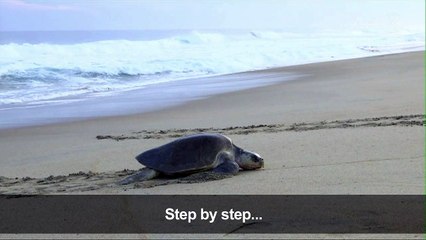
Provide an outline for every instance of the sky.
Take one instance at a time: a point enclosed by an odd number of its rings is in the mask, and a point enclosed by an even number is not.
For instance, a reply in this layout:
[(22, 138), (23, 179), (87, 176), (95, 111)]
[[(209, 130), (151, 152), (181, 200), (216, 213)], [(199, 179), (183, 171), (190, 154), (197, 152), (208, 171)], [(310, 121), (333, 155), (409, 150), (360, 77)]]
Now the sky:
[(208, 29), (277, 29), (296, 32), (301, 30), (306, 31), (348, 31), (367, 30), (376, 31), (384, 28), (392, 30), (411, 30), (416, 29), (424, 32), (425, 12), (425, 0), (420, 0), (0, 0), (0, 31), (34, 31), (57, 30), (140, 30), (193, 29), (197, 30)]

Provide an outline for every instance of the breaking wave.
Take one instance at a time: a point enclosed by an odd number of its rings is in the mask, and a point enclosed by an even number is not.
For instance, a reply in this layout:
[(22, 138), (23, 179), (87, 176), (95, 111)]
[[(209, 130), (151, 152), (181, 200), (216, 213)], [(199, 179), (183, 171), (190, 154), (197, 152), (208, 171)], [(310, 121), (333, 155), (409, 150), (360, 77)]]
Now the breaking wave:
[(254, 31), (243, 34), (231, 34), (195, 32), (156, 40), (142, 41), (116, 40), (101, 41), (72, 44), (20, 44), (12, 43), (0, 45), (0, 104), (26, 103), (43, 100), (92, 93), (111, 93), (118, 91), (144, 87), (150, 84), (162, 83), (181, 79), (239, 72), (272, 67), (333, 60), (424, 49), (424, 33), (416, 34), (400, 34), (385, 36), (375, 36), (370, 34), (328, 35), (304, 35), (269, 31)]

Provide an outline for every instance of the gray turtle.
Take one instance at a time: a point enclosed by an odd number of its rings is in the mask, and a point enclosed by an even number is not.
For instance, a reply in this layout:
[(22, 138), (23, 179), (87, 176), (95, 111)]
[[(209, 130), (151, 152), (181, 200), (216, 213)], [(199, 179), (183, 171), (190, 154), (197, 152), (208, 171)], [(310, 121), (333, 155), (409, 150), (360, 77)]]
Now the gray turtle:
[(199, 172), (210, 171), (214, 173), (229, 174), (236, 174), (240, 169), (249, 170), (257, 169), (263, 167), (264, 163), (262, 158), (256, 153), (246, 151), (233, 144), (231, 139), (221, 134), (212, 134), (202, 133), (183, 137), (169, 143), (142, 153), (136, 157), (137, 161), (146, 167), (134, 174), (120, 181), (119, 184), (125, 185), (139, 181), (145, 181), (156, 177), (160, 175), (164, 175), (173, 177), (187, 175)]

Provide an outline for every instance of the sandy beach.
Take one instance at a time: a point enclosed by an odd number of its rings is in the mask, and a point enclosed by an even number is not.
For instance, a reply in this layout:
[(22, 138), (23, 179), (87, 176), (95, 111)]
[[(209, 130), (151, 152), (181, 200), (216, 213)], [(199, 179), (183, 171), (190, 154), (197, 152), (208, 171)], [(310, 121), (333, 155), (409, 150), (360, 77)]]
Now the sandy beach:
[[(291, 73), (305, 75), (299, 79), (252, 89), (218, 95), (157, 111), (134, 115), (102, 118), (66, 123), (0, 130), (0, 193), (72, 194), (91, 193), (120, 194), (424, 194), (424, 52), (408, 53), (303, 65), (236, 74), (242, 77), (256, 74), (259, 78)], [(265, 160), (265, 168), (257, 171), (244, 171), (231, 178), (205, 182), (195, 182), (190, 179), (161, 179), (122, 187), (114, 183), (142, 167), (134, 158), (139, 153), (173, 140), (177, 137), (197, 132), (219, 132), (231, 137), (237, 146), (260, 153)]]

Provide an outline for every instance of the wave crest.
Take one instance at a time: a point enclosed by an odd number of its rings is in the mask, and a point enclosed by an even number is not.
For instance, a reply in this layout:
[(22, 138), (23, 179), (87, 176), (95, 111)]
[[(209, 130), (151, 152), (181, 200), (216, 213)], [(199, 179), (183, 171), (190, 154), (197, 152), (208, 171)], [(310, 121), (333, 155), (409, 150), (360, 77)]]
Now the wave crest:
[(253, 31), (237, 35), (216, 33), (195, 32), (157, 40), (143, 41), (113, 40), (64, 45), (56, 44), (8, 44), (0, 45), (0, 103), (9, 103), (30, 101), (41, 98), (50, 99), (62, 94), (69, 95), (91, 92), (110, 91), (143, 87), (149, 84), (178, 80), (184, 78), (232, 73), (272, 67), (341, 59), (424, 49), (424, 33), (386, 36), (366, 34), (331, 35), (323, 34), (315, 36), (272, 31)]

